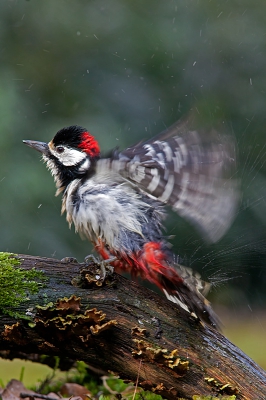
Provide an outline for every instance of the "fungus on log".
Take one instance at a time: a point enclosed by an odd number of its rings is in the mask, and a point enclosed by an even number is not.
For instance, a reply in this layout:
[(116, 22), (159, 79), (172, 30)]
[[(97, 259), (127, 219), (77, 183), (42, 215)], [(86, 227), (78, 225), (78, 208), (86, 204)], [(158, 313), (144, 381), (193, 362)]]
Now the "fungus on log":
[(73, 360), (82, 360), (101, 371), (110, 371), (128, 381), (137, 382), (143, 388), (162, 395), (165, 399), (195, 399), (199, 396), (220, 396), (233, 399), (261, 400), (266, 398), (266, 373), (240, 350), (226, 339), (222, 334), (207, 326), (173, 303), (151, 291), (117, 274), (108, 273), (104, 283), (99, 279), (100, 275), (99, 266), (92, 261), (90, 267), (78, 263), (71, 259), (58, 260), (18, 254), (15, 258), (3, 253), (0, 259), (0, 276), (6, 272), (10, 279), (5, 290), (5, 279), (0, 279), (1, 293), (9, 292), (12, 299), (12, 278), (17, 289), (21, 287), (19, 294), (19, 301), (9, 301), (5, 295), (0, 303), (0, 350), (5, 351), (5, 355), (26, 353), (30, 355), (37, 354), (55, 355)]

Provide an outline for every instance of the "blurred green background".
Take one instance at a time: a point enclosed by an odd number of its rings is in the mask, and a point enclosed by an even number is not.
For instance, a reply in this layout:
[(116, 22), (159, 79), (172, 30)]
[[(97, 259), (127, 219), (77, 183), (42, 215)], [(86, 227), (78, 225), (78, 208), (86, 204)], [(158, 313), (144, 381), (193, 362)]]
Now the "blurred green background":
[[(103, 152), (117, 146), (121, 148), (158, 133), (195, 107), (205, 119), (213, 121), (223, 118), (236, 138), (238, 145), (238, 175), (242, 182), (242, 197), (239, 211), (233, 226), (217, 245), (207, 246), (190, 225), (177, 216), (172, 215), (167, 222), (168, 232), (173, 235), (174, 252), (182, 258), (184, 263), (198, 270), (215, 284), (211, 297), (235, 343), (240, 345), (248, 337), (244, 327), (254, 326), (254, 344), (259, 345), (260, 364), (266, 366), (266, 349), (265, 338), (266, 270), (266, 202), (266, 146), (265, 142), (266, 78), (266, 5), (265, 1), (238, 0), (227, 2), (222, 1), (162, 0), (153, 1), (125, 0), (61, 0), (31, 1), (1, 0), (0, 5), (0, 196), (1, 250), (58, 258), (72, 256), (81, 261), (91, 250), (91, 246), (69, 230), (64, 217), (60, 217), (60, 198), (54, 198), (55, 188), (53, 180), (37, 154), (21, 144), (23, 139), (49, 141), (59, 128), (72, 124), (84, 125), (99, 140)], [(242, 349), (256, 358), (251, 342), (247, 346), (242, 344)]]

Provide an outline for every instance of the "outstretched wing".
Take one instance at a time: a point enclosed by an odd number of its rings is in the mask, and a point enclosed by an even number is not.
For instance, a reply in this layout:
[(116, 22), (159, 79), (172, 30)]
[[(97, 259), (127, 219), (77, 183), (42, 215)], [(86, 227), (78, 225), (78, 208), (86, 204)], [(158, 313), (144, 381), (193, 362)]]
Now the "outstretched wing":
[(179, 121), (155, 137), (147, 141), (128, 148), (120, 153), (117, 153), (112, 161), (112, 166), (122, 175), (136, 184), (142, 191), (164, 203), (171, 205), (174, 210), (197, 227), (207, 240), (214, 242), (218, 241), (229, 227), (234, 219), (239, 196), (238, 182), (235, 177), (236, 159), (236, 151), (234, 139), (230, 136), (212, 129), (194, 129), (192, 117), (187, 119)]

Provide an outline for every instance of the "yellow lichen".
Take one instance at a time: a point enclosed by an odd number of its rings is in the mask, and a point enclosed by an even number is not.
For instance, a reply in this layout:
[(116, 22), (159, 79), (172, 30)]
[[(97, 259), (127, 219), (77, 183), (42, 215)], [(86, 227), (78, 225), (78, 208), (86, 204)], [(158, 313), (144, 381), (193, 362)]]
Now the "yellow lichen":
[(239, 389), (234, 385), (230, 383), (225, 383), (225, 384), (218, 381), (212, 377), (206, 377), (204, 380), (211, 386), (215, 388), (219, 393), (223, 393), (231, 395), (235, 395), (235, 394), (239, 393)]
[[(44, 336), (45, 336), (46, 329), (49, 329), (49, 337), (52, 334), (56, 341), (65, 340), (78, 340), (85, 344), (92, 340), (92, 335), (97, 335), (117, 324), (117, 321), (113, 320), (102, 323), (106, 316), (102, 311), (95, 308), (81, 311), (81, 299), (73, 295), (69, 298), (58, 299), (55, 304), (51, 303), (43, 307), (41, 306), (37, 306), (37, 312), (34, 320), (36, 329), (41, 330)], [(64, 337), (62, 335), (64, 331)]]
[(189, 368), (189, 361), (185, 360), (184, 362), (179, 356), (178, 358), (178, 352), (176, 348), (170, 352), (165, 348), (157, 347), (152, 347), (147, 341), (137, 339), (133, 339), (137, 346), (137, 350), (133, 351), (132, 354), (135, 357), (142, 357), (145, 361), (156, 362), (174, 370), (178, 374), (182, 376), (186, 373)]

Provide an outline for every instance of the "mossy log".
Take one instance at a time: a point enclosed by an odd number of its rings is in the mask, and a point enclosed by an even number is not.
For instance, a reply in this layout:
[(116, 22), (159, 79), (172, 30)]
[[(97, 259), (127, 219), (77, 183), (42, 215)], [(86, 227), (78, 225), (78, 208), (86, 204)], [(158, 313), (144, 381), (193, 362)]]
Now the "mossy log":
[(101, 285), (99, 267), (93, 263), (88, 267), (68, 259), (62, 261), (25, 255), (17, 255), (21, 262), (20, 268), (24, 271), (34, 269), (43, 271), (45, 279), (39, 286), (38, 293), (30, 294), (15, 305), (2, 306), (0, 302), (0, 350), (14, 354), (24, 353), (53, 355), (74, 360), (82, 360), (95, 368), (105, 371), (110, 371), (126, 380), (136, 382), (145, 389), (151, 390), (167, 399), (197, 399), (201, 396), (212, 396), (216, 398), (256, 400), (266, 400), (266, 373), (247, 356), (220, 333), (210, 327), (203, 324), (173, 303), (136, 283), (117, 274), (107, 274), (106, 279)]

